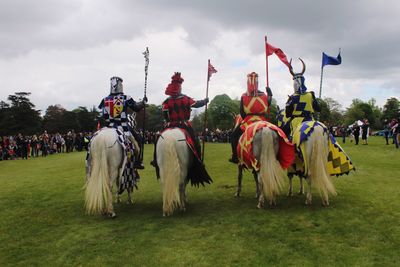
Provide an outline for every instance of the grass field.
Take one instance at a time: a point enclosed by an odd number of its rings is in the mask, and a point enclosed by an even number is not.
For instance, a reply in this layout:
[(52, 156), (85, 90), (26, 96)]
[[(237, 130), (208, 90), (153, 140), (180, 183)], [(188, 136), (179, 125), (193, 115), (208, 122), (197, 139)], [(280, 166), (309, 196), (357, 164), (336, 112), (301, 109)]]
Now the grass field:
[[(250, 173), (245, 173), (242, 196), (238, 198), (233, 197), (236, 184), (236, 167), (227, 162), (230, 147), (226, 144), (206, 144), (206, 166), (214, 181), (212, 185), (199, 188), (188, 187), (188, 200), (187, 211), (167, 218), (162, 217), (161, 188), (149, 163), (153, 147), (147, 145), (145, 153), (146, 170), (141, 171), (141, 179), (138, 190), (134, 192), (134, 206), (129, 206), (125, 202), (115, 205), (116, 219), (85, 215), (83, 195), (85, 153), (62, 154), (28, 160), (6, 161), (0, 162), (0, 266), (257, 266), (400, 266), (400, 196), (399, 191), (400, 169), (400, 149), (385, 145), (382, 137), (372, 137), (368, 146), (347, 143), (343, 146), (358, 170), (349, 175), (333, 179), (339, 196), (330, 199), (331, 204), (328, 208), (322, 207), (320, 198), (315, 193), (312, 207), (304, 206), (305, 196), (294, 195), (291, 199), (283, 195), (278, 198), (278, 206), (273, 209), (257, 210), (254, 183)], [(298, 190), (298, 180), (294, 180), (295, 190)]]

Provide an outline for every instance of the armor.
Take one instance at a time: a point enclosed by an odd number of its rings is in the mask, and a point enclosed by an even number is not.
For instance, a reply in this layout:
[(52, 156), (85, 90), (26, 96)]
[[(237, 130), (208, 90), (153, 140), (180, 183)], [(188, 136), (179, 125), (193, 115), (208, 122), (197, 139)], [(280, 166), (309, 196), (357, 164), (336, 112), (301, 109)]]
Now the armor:
[(110, 94), (116, 94), (123, 93), (123, 87), (122, 82), (123, 82), (122, 78), (114, 76), (110, 78)]

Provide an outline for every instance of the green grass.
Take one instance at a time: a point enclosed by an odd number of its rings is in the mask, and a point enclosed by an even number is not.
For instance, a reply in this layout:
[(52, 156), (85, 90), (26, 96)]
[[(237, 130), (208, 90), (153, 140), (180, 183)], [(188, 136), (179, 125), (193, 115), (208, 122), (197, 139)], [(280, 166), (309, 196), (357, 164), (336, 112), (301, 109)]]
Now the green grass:
[[(236, 167), (226, 162), (231, 148), (226, 144), (206, 144), (206, 166), (214, 181), (213, 185), (197, 188), (188, 187), (188, 199), (187, 212), (179, 212), (168, 218), (162, 217), (161, 188), (149, 163), (153, 147), (147, 145), (145, 153), (146, 170), (142, 171), (139, 189), (134, 192), (134, 206), (129, 206), (125, 202), (115, 205), (116, 219), (85, 215), (83, 195), (85, 153), (78, 153), (54, 155), (44, 158), (0, 162), (0, 266), (205, 266), (265, 266), (269, 265), (290, 266), (400, 266), (400, 260), (400, 196), (399, 192), (400, 166), (400, 149), (384, 145), (384, 138), (372, 137), (368, 146), (347, 143), (343, 146), (358, 170), (349, 175), (334, 179), (338, 196), (331, 199), (331, 206), (327, 208), (322, 207), (320, 198), (315, 193), (312, 207), (304, 206), (305, 196), (296, 196), (289, 198), (283, 195), (278, 198), (278, 207), (273, 209), (257, 210), (253, 178), (249, 172), (245, 173), (242, 198), (233, 198), (236, 182)], [(298, 190), (298, 181), (294, 180), (295, 190)]]

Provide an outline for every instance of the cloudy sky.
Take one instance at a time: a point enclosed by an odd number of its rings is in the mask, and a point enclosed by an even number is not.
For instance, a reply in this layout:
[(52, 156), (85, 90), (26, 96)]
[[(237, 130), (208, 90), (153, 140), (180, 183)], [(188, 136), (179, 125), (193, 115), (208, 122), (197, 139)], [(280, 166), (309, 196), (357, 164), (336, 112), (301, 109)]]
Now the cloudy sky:
[[(198, 1), (156, 0), (139, 1), (121, 0), (0, 0), (0, 100), (6, 100), (9, 95), (19, 91), (31, 92), (31, 100), (38, 109), (44, 110), (50, 105), (59, 104), (69, 110), (82, 106), (91, 107), (98, 104), (101, 98), (109, 94), (109, 77), (118, 75), (124, 79), (125, 92), (135, 99), (143, 98), (144, 76), (144, 58), (142, 53), (148, 46), (150, 51), (150, 62), (148, 80), (148, 97), (150, 103), (159, 104), (165, 99), (164, 90), (174, 71), (180, 71), (185, 80), (182, 88), (185, 93), (197, 99), (205, 97), (207, 62), (209, 58), (218, 71), (210, 80), (209, 98), (225, 93), (234, 98), (239, 97), (246, 88), (246, 75), (253, 71), (259, 73), (260, 86), (266, 86), (264, 35), (271, 44), (282, 49), (289, 58), (293, 58), (295, 71), (302, 68), (297, 58), (302, 58), (308, 66), (305, 75), (307, 88), (318, 93), (320, 84), (321, 56), (323, 51), (335, 57), (341, 47), (343, 62), (338, 66), (325, 66), (322, 96), (336, 99), (345, 109), (354, 97), (367, 101), (374, 96), (379, 106), (383, 106), (389, 96), (400, 97), (400, 5), (399, 1), (342, 0), (330, 1), (282, 0), (278, 1), (260, 0), (235, 1), (231, 0)], [(269, 57), (269, 84), (279, 105), (283, 105), (288, 95), (292, 93), (292, 79), (287, 69), (275, 55)]]

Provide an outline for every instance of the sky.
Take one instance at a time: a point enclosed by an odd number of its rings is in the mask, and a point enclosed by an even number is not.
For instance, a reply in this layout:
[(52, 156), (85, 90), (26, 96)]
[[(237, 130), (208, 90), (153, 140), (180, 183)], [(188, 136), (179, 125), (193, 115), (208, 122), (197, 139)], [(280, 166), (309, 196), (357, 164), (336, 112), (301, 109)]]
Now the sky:
[[(143, 98), (145, 61), (142, 53), (148, 46), (150, 53), (147, 92), (149, 103), (160, 105), (166, 97), (164, 91), (175, 71), (181, 72), (184, 80), (182, 92), (196, 99), (203, 99), (206, 95), (208, 58), (218, 71), (212, 77), (209, 84), (209, 98), (225, 93), (232, 98), (239, 98), (246, 89), (246, 75), (253, 71), (259, 73), (259, 88), (265, 88), (266, 82), (265, 35), (271, 45), (281, 48), (288, 58), (293, 58), (293, 71), (298, 72), (302, 69), (298, 58), (302, 58), (306, 64), (305, 81), (309, 91), (319, 92), (321, 76), (321, 57), (323, 52), (336, 57), (340, 47), (343, 64), (336, 66), (325, 66), (323, 74), (322, 97), (329, 97), (339, 102), (344, 109), (356, 98), (366, 101), (374, 97), (378, 106), (382, 107), (390, 96), (400, 98), (400, 17), (400, 1), (390, 1), (354, 0), (318, 1), (304, 0), (292, 1), (248, 0), (244, 1), (224, 0), (204, 1), (153, 0), (140, 1), (126, 0), (0, 0), (0, 100), (7, 101), (8, 95), (22, 91), (31, 92), (30, 98), (36, 109), (45, 111), (49, 105), (60, 105), (69, 110), (82, 106), (90, 107), (97, 106), (110, 90), (110, 77), (118, 76), (124, 79), (124, 92), (137, 100)], [(276, 56), (268, 56), (269, 83), (278, 105), (283, 106), (293, 90), (292, 79), (288, 69)]]

